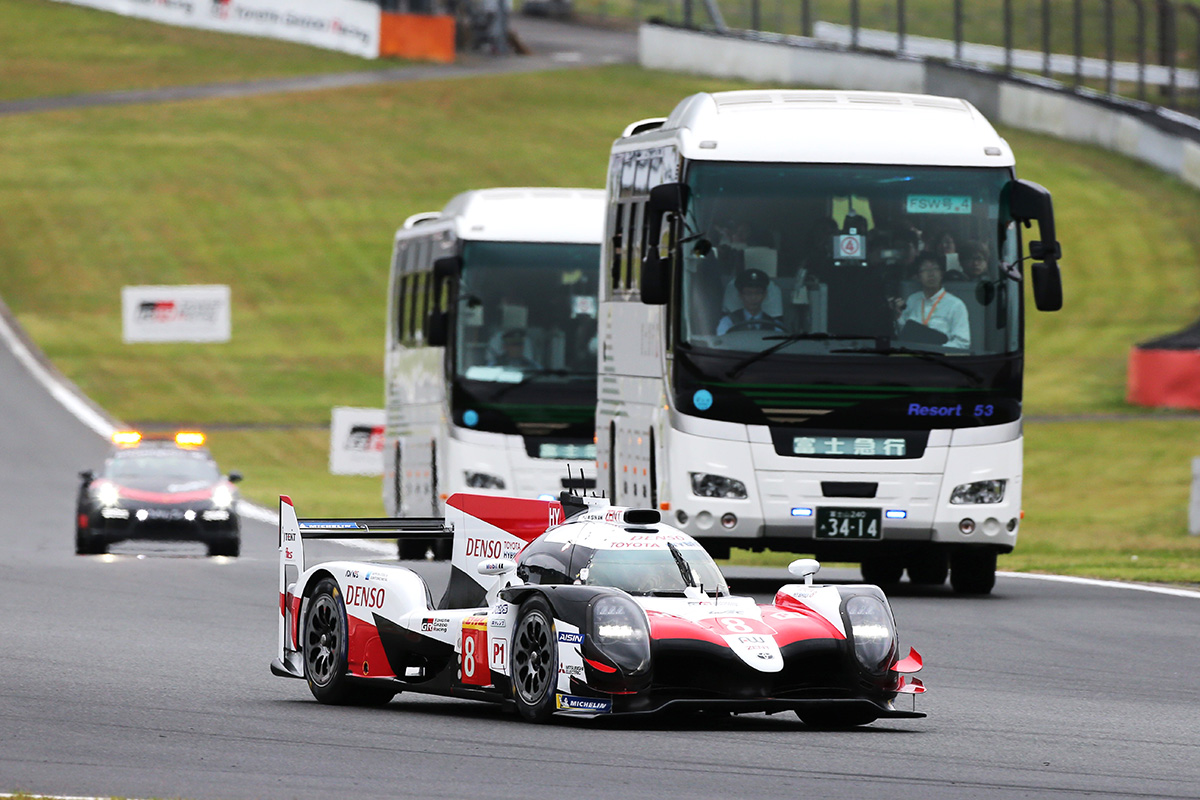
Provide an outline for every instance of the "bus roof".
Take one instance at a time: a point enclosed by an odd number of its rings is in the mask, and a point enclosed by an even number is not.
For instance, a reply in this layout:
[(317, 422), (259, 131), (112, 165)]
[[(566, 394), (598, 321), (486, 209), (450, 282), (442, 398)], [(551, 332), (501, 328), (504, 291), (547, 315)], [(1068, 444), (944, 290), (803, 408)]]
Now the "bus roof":
[(451, 199), (439, 214), (415, 215), (413, 228), (419, 229), (428, 224), (451, 223), (459, 240), (584, 243), (598, 243), (602, 240), (605, 217), (605, 191), (598, 189), (558, 188), (523, 188), (516, 187), (475, 190), (460, 194)]
[(622, 150), (676, 141), (684, 158), (699, 160), (793, 163), (837, 163), (999, 167), (1010, 167), (1015, 162), (1010, 148), (989, 123), (970, 103), (960, 99), (927, 95), (878, 92), (798, 90), (749, 90), (693, 95), (680, 102), (665, 122), (618, 140), (614, 148)]

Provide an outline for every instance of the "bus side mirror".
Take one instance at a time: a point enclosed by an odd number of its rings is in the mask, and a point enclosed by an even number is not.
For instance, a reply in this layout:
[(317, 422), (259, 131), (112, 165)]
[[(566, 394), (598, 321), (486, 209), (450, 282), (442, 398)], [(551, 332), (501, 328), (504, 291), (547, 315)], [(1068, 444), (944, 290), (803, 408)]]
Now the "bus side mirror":
[(669, 261), (665, 262), (661, 259), (660, 252), (663, 219), (666, 214), (679, 216), (685, 213), (690, 193), (689, 187), (681, 183), (659, 184), (651, 190), (645, 213), (647, 230), (646, 234), (647, 250), (644, 256), (641, 274), (641, 300), (646, 305), (662, 305), (668, 302), (670, 291)]
[(1036, 219), (1040, 238), (1029, 242), (1029, 253), (1034, 262), (1031, 268), (1035, 304), (1039, 311), (1058, 311), (1063, 303), (1061, 275), (1057, 261), (1062, 255), (1061, 246), (1056, 237), (1053, 208), (1050, 192), (1040, 185), (1030, 181), (1018, 180), (1011, 183), (1009, 189), (1009, 210), (1013, 219), (1027, 227)]
[(448, 282), (457, 281), (461, 273), (462, 265), (462, 256), (454, 255), (439, 258), (434, 261), (432, 270), (433, 284), (434, 309), (429, 312), (428, 319), (426, 342), (429, 346), (444, 347), (448, 343), (449, 323), (449, 314), (440, 308), (440, 301), (443, 295), (443, 290)]

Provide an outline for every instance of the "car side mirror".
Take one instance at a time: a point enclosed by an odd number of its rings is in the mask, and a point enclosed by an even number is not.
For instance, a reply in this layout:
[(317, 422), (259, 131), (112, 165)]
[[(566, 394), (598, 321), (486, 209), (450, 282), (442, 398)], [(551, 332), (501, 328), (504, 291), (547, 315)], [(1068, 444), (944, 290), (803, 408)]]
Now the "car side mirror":
[(237, 483), (243, 481), (243, 474), (239, 471), (230, 471), (228, 475), (228, 480), (232, 483)]
[(1056, 237), (1052, 198), (1049, 191), (1037, 183), (1024, 180), (1016, 180), (1009, 184), (1008, 191), (1009, 213), (1013, 219), (1029, 228), (1034, 220), (1038, 223), (1039, 239), (1029, 241), (1029, 255), (1034, 260), (1031, 269), (1035, 306), (1042, 311), (1055, 311), (1061, 309), (1063, 301), (1061, 275), (1058, 262), (1062, 254), (1061, 246)]
[(799, 559), (790, 563), (787, 570), (793, 575), (799, 578), (803, 578), (806, 585), (812, 585), (813, 576), (819, 571), (820, 567), (819, 562), (813, 559)]
[(86, 483), (90, 483), (94, 481), (96, 477), (95, 472), (90, 469), (79, 471), (79, 477)]

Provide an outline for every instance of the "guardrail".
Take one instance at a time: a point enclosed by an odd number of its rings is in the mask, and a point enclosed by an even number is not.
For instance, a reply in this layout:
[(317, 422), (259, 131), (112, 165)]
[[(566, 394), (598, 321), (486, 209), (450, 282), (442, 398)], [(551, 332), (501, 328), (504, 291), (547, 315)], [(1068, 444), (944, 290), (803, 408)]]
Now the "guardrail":
[(984, 66), (1007, 75), (1022, 73), (1057, 79), (1078, 92), (1098, 91), (1114, 98), (1125, 97), (1200, 116), (1200, 6), (1179, 0), (994, 0), (989, 3), (963, 0), (572, 0), (578, 15), (665, 21), (682, 27), (727, 32), (794, 35), (817, 39), (853, 51), (877, 52)]

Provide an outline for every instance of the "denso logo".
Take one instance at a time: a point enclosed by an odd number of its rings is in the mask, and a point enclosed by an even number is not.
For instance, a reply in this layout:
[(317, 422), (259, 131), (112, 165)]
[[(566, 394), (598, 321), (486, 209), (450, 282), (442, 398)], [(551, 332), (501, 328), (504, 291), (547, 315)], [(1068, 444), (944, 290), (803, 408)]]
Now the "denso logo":
[(504, 547), (504, 543), (498, 540), (492, 540), (480, 538), (468, 538), (466, 544), (466, 550), (465, 555), (468, 557), (475, 557), (487, 559), (498, 559), (502, 558), (506, 555)]
[(370, 608), (380, 608), (384, 605), (386, 589), (378, 587), (348, 586), (346, 590), (345, 598), (348, 605), (359, 606)]

